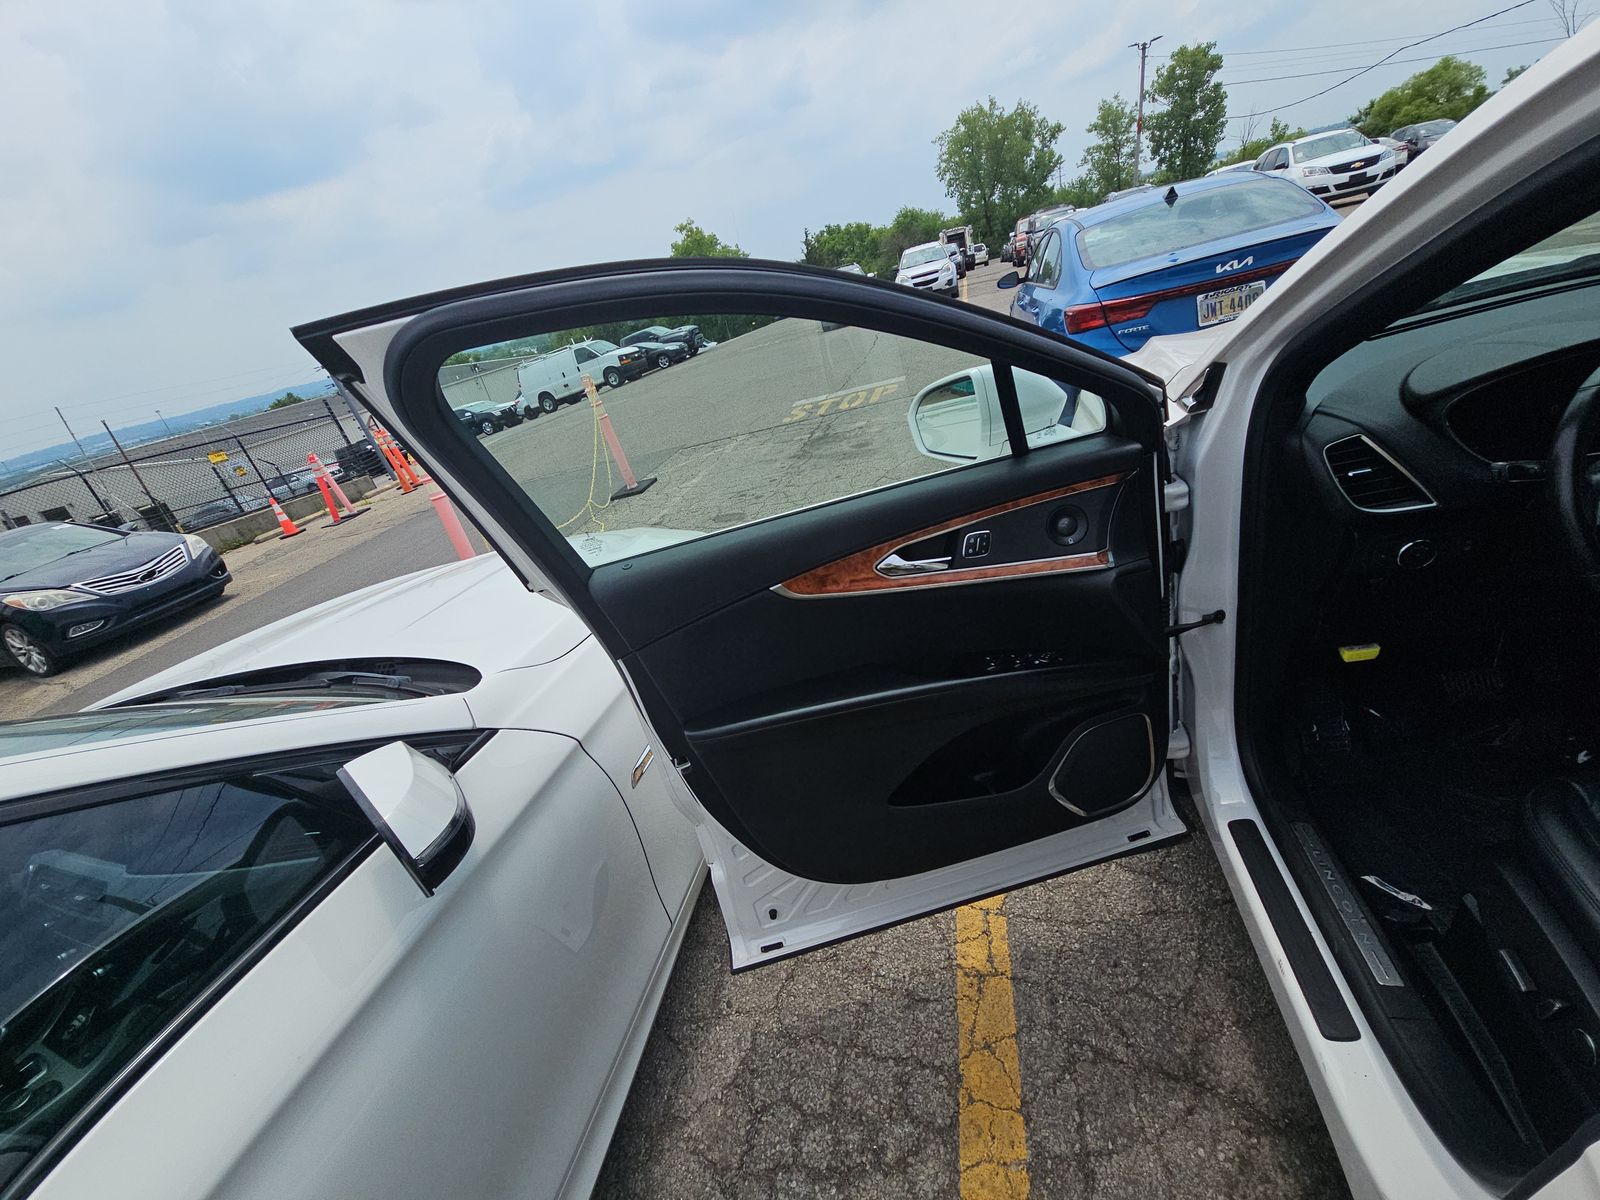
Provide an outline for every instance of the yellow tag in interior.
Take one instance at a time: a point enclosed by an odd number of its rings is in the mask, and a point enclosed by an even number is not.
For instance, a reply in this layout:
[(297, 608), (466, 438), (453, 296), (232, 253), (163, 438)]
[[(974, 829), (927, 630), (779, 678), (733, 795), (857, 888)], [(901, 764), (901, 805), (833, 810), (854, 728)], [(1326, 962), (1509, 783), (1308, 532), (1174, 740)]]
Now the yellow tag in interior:
[(1362, 662), (1375, 660), (1380, 654), (1381, 646), (1376, 643), (1341, 646), (1338, 651), (1341, 660), (1346, 663)]

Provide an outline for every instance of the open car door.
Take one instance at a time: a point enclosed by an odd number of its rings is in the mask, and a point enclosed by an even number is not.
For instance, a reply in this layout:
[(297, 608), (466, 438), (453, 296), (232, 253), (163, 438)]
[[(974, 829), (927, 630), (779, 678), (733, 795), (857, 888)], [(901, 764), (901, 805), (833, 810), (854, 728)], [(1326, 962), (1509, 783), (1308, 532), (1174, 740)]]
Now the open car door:
[[(428, 467), (531, 587), (551, 591), (580, 613), (620, 667), (655, 736), (654, 758), (681, 773), (681, 804), (697, 823), (739, 968), (769, 960), (1182, 836), (1162, 777), (1171, 717), (1160, 390), (1146, 375), (1001, 316), (851, 275), (770, 262), (681, 261), (622, 264), (531, 276), (417, 298), (299, 327), (295, 336)], [(539, 416), (538, 356), (580, 339), (611, 341), (644, 324), (696, 325), (710, 345), (688, 362), (623, 364), (623, 379)], [(528, 420), (481, 440), (451, 416), (463, 400), (518, 397)]]

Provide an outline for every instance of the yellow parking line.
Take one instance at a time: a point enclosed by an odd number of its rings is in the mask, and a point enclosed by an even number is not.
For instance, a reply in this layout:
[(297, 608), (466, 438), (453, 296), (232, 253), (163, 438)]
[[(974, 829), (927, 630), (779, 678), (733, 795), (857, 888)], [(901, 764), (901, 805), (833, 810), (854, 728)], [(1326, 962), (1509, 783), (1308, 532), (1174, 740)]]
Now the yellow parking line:
[(956, 911), (955, 956), (960, 1073), (959, 1114), (960, 1197), (964, 1200), (1027, 1200), (1030, 1189), (1026, 1127), (1021, 1110), (1021, 1077), (1007, 923), (1002, 910), (1004, 894), (963, 906)]

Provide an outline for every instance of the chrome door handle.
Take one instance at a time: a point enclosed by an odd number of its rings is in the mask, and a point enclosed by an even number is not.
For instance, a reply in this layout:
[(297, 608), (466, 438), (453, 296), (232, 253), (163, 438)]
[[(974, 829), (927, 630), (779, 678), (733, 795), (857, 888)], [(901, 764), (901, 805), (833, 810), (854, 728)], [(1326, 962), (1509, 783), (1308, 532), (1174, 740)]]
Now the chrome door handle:
[(892, 553), (876, 565), (877, 572), (882, 575), (892, 577), (908, 576), (943, 571), (949, 569), (951, 561), (950, 557), (918, 560), (907, 560), (896, 553)]

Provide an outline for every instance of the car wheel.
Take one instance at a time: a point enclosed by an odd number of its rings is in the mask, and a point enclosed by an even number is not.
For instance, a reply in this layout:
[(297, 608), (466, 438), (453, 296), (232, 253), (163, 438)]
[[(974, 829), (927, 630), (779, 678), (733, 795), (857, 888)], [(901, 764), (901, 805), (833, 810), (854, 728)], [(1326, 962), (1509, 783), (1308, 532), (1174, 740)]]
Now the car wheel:
[(672, 359), (669, 352), (663, 351), (656, 356), (656, 364), (659, 369), (666, 369), (671, 365)]
[(622, 376), (619, 369), (615, 367), (607, 367), (603, 373), (603, 377), (605, 384), (609, 387), (614, 389), (619, 388), (622, 384)]
[(691, 343), (688, 347), (688, 354), (691, 358), (697, 355), (699, 351), (698, 345)]
[(558, 405), (553, 395), (549, 393), (541, 393), (537, 398), (537, 404), (541, 412), (548, 414), (553, 414), (557, 409)]
[(10, 661), (27, 674), (40, 678), (55, 674), (60, 668), (61, 663), (57, 656), (18, 626), (8, 624), (0, 628), (0, 641)]
[(481, 435), (487, 436), (496, 431), (497, 425), (491, 420), (485, 419), (480, 422), (478, 427)]

